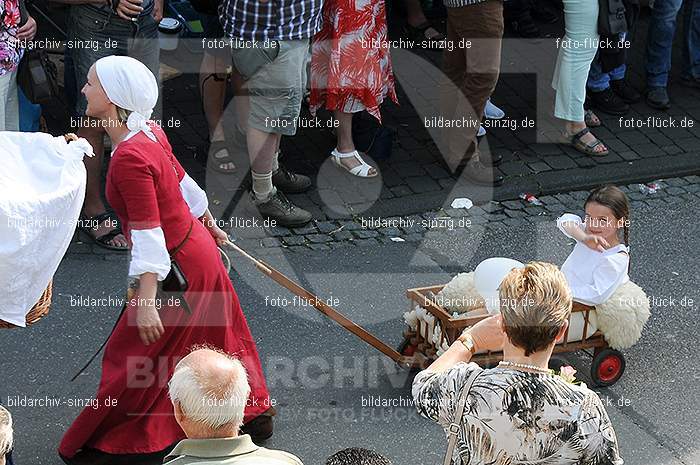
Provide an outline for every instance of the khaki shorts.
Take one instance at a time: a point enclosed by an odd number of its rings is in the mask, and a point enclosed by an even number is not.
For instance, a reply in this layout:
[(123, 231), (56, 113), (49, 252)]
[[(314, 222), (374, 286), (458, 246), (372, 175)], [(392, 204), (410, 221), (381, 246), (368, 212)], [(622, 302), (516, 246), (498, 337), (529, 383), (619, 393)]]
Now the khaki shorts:
[(234, 66), (246, 82), (244, 88), (249, 96), (250, 112), (247, 125), (266, 133), (273, 133), (290, 136), (296, 133), (298, 119), (307, 78), (306, 74), (307, 64), (310, 57), (308, 40), (270, 41), (239, 44), (234, 41), (231, 53)]

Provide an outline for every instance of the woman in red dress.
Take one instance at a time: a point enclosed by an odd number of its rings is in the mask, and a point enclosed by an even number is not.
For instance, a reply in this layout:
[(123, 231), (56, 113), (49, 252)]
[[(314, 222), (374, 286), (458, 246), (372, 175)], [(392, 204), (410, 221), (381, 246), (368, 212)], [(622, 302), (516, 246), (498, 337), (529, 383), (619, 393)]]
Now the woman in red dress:
[(394, 79), (387, 41), (387, 26), (384, 0), (327, 0), (323, 7), (323, 28), (312, 40), (310, 107), (313, 113), (322, 106), (333, 112), (334, 118), (338, 120), (337, 145), (330, 155), (337, 166), (355, 176), (368, 178), (378, 176), (376, 169), (367, 164), (355, 147), (352, 137), (352, 118), (354, 113), (366, 111), (381, 121), (380, 106), (387, 96), (398, 104), (394, 86)]
[[(102, 375), (96, 398), (96, 407), (83, 410), (64, 435), (58, 453), (68, 464), (153, 464), (162, 462), (162, 458), (173, 445), (185, 437), (175, 420), (167, 391), (167, 384), (177, 362), (195, 346), (206, 344), (238, 356), (247, 369), (251, 391), (244, 422), (260, 436), (271, 435), (271, 404), (255, 344), (217, 247), (227, 239), (227, 234), (216, 226), (207, 207), (206, 195), (186, 173), (176, 159), (162, 129), (148, 119), (158, 96), (158, 84), (149, 69), (133, 58), (112, 56), (101, 59), (91, 68), (83, 91), (88, 101), (87, 114), (102, 120), (114, 148), (107, 179), (106, 195), (122, 223), (131, 246), (130, 276), (139, 280), (137, 297), (130, 300), (107, 343), (103, 358)], [(188, 310), (171, 300), (159, 300), (156, 295), (157, 282), (163, 280), (171, 269), (170, 252), (187, 279), (188, 288), (184, 295)]]

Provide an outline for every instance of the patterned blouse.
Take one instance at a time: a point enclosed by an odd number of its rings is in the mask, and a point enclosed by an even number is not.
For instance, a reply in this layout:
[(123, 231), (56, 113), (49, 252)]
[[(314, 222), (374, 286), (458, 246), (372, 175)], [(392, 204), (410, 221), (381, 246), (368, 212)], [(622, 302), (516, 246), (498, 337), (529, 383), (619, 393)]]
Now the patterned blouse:
[[(583, 385), (570, 384), (557, 375), (540, 374), (502, 368), (485, 369), (476, 379), (469, 393), (453, 459), (455, 465), (510, 465), (529, 464), (566, 465), (622, 465), (614, 430), (598, 395)], [(426, 371), (419, 373), (413, 383), (413, 397), (419, 414), (438, 423), (446, 429), (453, 420), (459, 393), (473, 371), (482, 369), (474, 363), (459, 363), (449, 370), (438, 374)]]
[(22, 49), (14, 38), (20, 21), (20, 15), (19, 0), (0, 0), (0, 76), (16, 70), (22, 56)]

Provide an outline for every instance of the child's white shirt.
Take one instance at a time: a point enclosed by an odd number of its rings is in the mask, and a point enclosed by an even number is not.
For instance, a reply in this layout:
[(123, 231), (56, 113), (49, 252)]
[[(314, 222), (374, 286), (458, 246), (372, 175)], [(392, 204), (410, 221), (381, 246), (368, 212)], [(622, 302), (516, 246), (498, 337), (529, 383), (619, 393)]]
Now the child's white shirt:
[[(560, 269), (564, 274), (570, 287), (574, 300), (588, 305), (596, 305), (608, 300), (620, 285), (628, 281), (629, 248), (623, 243), (601, 252), (592, 249), (577, 240), (575, 247)], [(565, 214), (557, 219), (557, 227), (568, 237), (575, 239), (562, 227), (566, 223), (574, 223), (583, 230), (583, 221), (579, 216), (572, 214)]]

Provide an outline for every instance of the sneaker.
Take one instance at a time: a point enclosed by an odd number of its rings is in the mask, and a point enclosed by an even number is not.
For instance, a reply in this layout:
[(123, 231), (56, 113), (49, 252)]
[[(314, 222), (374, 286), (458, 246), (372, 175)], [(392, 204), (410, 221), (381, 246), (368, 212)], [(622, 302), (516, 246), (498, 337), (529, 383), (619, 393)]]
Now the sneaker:
[(493, 168), (485, 166), (477, 156), (468, 162), (464, 169), (465, 176), (475, 184), (481, 185), (496, 186), (501, 185), (504, 180), (503, 176), (495, 173), (494, 172)]
[(670, 100), (667, 91), (666, 87), (648, 87), (646, 95), (646, 101), (649, 106), (656, 109), (662, 110), (666, 110), (670, 108)]
[(487, 132), (483, 124), (480, 124), (479, 130), (478, 130), (476, 135), (477, 137), (481, 137), (485, 136)]
[(311, 213), (301, 208), (296, 206), (289, 201), (283, 192), (277, 191), (266, 201), (261, 203), (257, 202), (253, 193), (251, 192), (254, 201), (259, 212), (264, 218), (268, 218), (276, 221), (278, 226), (291, 227), (300, 227), (310, 222), (313, 218)]
[(613, 91), (611, 87), (609, 87), (602, 91), (589, 91), (591, 99), (592, 105), (599, 110), (605, 113), (613, 115), (624, 115), (630, 110), (629, 105), (624, 101), (615, 93)]
[(488, 99), (485, 106), (484, 112), (484, 116), (488, 119), (501, 119), (505, 117), (505, 112), (500, 108), (493, 104), (490, 99)]
[(513, 19), (510, 23), (513, 30), (519, 35), (524, 38), (536, 38), (541, 36), (541, 32), (533, 20), (529, 12), (526, 12), (517, 19)]
[(610, 85), (613, 91), (625, 102), (629, 104), (638, 103), (641, 99), (641, 94), (634, 89), (627, 81), (626, 79), (622, 79), (618, 80), (612, 80)]
[(283, 164), (279, 163), (279, 169), (272, 174), (272, 182), (275, 187), (282, 192), (292, 194), (301, 193), (307, 191), (312, 187), (312, 183), (309, 177), (304, 175), (294, 173), (286, 169)]

